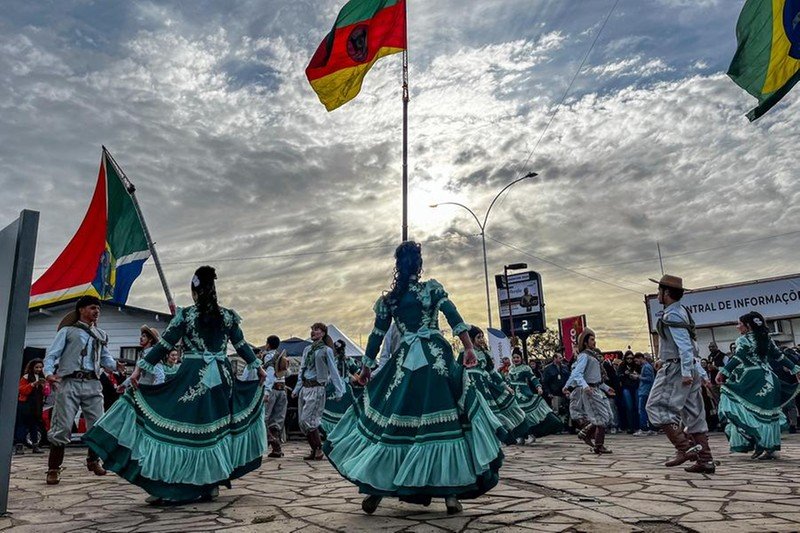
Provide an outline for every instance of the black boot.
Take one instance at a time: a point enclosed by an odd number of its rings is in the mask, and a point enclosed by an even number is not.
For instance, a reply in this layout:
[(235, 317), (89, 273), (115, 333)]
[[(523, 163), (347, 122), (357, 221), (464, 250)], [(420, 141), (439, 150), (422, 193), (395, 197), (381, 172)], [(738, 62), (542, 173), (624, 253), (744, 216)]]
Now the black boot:
[(458, 499), (455, 495), (445, 497), (445, 502), (447, 510), (447, 514), (450, 515), (461, 513), (463, 510), (462, 504), (460, 503)]
[(365, 498), (362, 502), (362, 510), (367, 514), (373, 514), (377, 508), (383, 497), (374, 495), (370, 495)]

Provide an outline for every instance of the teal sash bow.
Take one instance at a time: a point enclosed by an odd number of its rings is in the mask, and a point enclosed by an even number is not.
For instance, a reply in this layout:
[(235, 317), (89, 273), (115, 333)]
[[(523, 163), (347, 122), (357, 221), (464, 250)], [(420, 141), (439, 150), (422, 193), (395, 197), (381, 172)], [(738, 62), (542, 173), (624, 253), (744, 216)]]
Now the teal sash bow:
[(433, 334), (439, 334), (438, 330), (432, 329), (425, 327), (421, 327), (418, 331), (414, 332), (407, 331), (403, 336), (403, 341), (409, 346), (408, 351), (404, 360), (402, 367), (412, 372), (427, 365), (428, 363), (423, 350), (422, 339), (429, 340)]
[(197, 358), (202, 358), (204, 362), (207, 366), (201, 382), (208, 390), (222, 384), (222, 378), (219, 369), (218, 363), (224, 362), (227, 358), (227, 354), (224, 351), (213, 353), (207, 351), (202, 353), (192, 353), (184, 354), (184, 358), (190, 359)]

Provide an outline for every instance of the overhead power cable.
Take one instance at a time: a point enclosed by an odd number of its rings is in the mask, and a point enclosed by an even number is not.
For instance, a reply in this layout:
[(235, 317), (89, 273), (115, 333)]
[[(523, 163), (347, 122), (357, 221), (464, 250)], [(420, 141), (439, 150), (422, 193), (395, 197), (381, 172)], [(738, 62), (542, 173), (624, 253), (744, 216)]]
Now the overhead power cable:
[(488, 236), (486, 237), (491, 240), (506, 247), (514, 250), (526, 256), (545, 263), (560, 269), (591, 280), (597, 282), (622, 290), (636, 294), (641, 296), (642, 292), (599, 278), (582, 273), (546, 258), (533, 254), (518, 247), (495, 238)]
[[(746, 244), (783, 237), (800, 234), (800, 230), (795, 230), (789, 232), (739, 241), (734, 243), (686, 251), (672, 254), (661, 255), (663, 259), (670, 258), (679, 257), (736, 247)], [(577, 270), (604, 267), (617, 266), (647, 262), (660, 260), (658, 256), (655, 256), (646, 258), (612, 263), (580, 266), (572, 267)]]

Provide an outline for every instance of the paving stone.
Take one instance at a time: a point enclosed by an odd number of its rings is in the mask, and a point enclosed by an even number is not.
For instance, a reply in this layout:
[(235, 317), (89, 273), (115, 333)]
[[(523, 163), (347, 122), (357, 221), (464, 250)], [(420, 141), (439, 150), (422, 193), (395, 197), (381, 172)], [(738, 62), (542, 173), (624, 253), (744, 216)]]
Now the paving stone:
[(718, 521), (724, 520), (724, 516), (719, 513), (715, 512), (701, 512), (697, 511), (699, 512), (694, 512), (684, 515), (679, 520), (680, 523), (689, 522), (699, 522)]
[(374, 516), (366, 516), (360, 511), (361, 494), (348, 482), (339, 477), (328, 462), (306, 462), (301, 459), (307, 448), (295, 440), (286, 445), (286, 458), (265, 461), (260, 469), (233, 483), (233, 490), (222, 489), (218, 500), (172, 508), (151, 507), (143, 503), (147, 493), (113, 475), (98, 478), (85, 471), (85, 450), (68, 448), (62, 484), (47, 487), (43, 479), (45, 457), (27, 455), (13, 457), (9, 507), (10, 517), (0, 519), (0, 531), (26, 532), (97, 531), (143, 532), (214, 531), (260, 532), (277, 530), (287, 533), (383, 531), (387, 532), (512, 531), (659, 531), (656, 520), (672, 519), (692, 531), (731, 533), (741, 531), (800, 531), (800, 482), (795, 469), (800, 459), (800, 436), (786, 436), (781, 460), (765, 465), (728, 452), (724, 436), (715, 433), (710, 440), (716, 458), (723, 462), (714, 476), (697, 476), (659, 464), (673, 452), (665, 438), (636, 439), (626, 435), (609, 435), (608, 443), (615, 453), (611, 456), (594, 456), (569, 435), (546, 437), (532, 446), (508, 447), (499, 486), (480, 499), (464, 501), (464, 514), (448, 517), (441, 499), (426, 508), (385, 499)]

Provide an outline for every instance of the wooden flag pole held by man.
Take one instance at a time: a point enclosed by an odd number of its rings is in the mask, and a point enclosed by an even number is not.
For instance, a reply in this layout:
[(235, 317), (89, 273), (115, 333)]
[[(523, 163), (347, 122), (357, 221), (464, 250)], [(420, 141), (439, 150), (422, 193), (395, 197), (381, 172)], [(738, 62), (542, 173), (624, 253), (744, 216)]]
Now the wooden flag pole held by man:
[(332, 111), (359, 95), (364, 77), (377, 60), (388, 55), (403, 52), (403, 225), (402, 238), (407, 241), (407, 116), (408, 100), (407, 21), (405, 0), (350, 0), (340, 11), (332, 29), (320, 44), (306, 69), (306, 75), (312, 87), (327, 110)]

